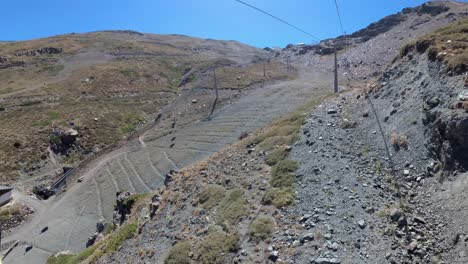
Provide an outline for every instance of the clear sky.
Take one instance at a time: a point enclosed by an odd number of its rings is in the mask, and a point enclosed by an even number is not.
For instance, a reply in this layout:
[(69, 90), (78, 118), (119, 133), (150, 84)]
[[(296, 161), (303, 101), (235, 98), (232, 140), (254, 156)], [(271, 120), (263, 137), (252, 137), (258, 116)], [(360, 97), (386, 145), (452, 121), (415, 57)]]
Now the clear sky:
[[(289, 43), (312, 42), (311, 38), (271, 18), (232, 0), (42, 0), (1, 0), (2, 25), (0, 29), (0, 40), (23, 40), (73, 32), (77, 33), (110, 29), (130, 29), (148, 33), (170, 34), (174, 33), (213, 39), (236, 40), (259, 47), (272, 46), (284, 46)], [(322, 39), (339, 35), (340, 31), (333, 0), (245, 0), (245, 1), (276, 15)], [(351, 33), (387, 15), (400, 11), (404, 7), (420, 5), (425, 0), (338, 0), (346, 32)]]

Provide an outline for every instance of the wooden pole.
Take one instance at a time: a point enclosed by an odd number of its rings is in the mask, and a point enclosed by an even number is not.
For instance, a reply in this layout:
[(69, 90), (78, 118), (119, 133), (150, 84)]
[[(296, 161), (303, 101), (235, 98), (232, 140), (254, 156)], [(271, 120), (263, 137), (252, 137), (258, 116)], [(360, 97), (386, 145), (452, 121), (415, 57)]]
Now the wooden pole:
[(334, 52), (334, 92), (337, 93), (338, 93), (338, 72), (337, 55), (336, 47), (335, 45)]
[(265, 79), (266, 75), (266, 68), (265, 61), (263, 61), (263, 76)]
[(266, 79), (266, 68), (265, 61), (263, 61), (263, 74), (262, 87), (264, 87)]
[(216, 74), (215, 68), (213, 69), (214, 83), (215, 93), (216, 95), (211, 111), (208, 119), (211, 120), (212, 115), (215, 109), (218, 99), (218, 88)]

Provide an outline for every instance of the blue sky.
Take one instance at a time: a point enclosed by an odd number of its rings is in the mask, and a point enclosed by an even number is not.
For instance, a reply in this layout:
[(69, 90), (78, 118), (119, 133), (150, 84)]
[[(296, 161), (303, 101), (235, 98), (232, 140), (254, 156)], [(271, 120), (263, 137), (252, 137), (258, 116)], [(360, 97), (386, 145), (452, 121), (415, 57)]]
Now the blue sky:
[[(148, 33), (170, 34), (174, 33), (215, 39), (236, 40), (259, 47), (272, 46), (284, 46), (290, 43), (309, 42), (314, 41), (310, 37), (243, 5), (232, 0), (73, 0), (45, 0), (41, 1), (29, 0), (1, 0), (2, 19), (3, 24), (0, 28), (0, 40), (25, 40), (73, 32), (77, 33), (109, 29), (131, 29)], [(333, 0), (244, 0), (276, 15), (322, 39), (339, 35), (340, 31)], [(345, 29), (349, 34), (387, 15), (400, 11), (403, 7), (421, 5), (425, 0), (338, 0), (341, 11)]]

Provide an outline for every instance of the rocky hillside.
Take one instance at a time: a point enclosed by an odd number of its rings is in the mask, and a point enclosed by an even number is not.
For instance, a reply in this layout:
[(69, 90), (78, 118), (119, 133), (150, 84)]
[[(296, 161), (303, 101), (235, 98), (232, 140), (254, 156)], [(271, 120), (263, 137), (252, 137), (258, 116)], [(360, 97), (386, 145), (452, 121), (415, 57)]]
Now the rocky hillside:
[[(314, 263), (330, 264), (353, 263), (468, 263), (466, 248), (468, 239), (466, 191), (467, 181), (466, 162), (467, 78), (467, 19), (462, 19), (415, 40), (399, 49), (390, 66), (376, 79), (370, 81), (367, 86), (348, 90), (329, 99), (325, 94), (290, 116), (274, 122), (271, 126), (245, 138), (239, 144), (226, 149), (195, 165), (171, 174), (165, 188), (138, 200), (135, 207), (116, 208), (117, 224), (124, 218), (124, 225), (109, 236), (104, 236), (86, 251), (77, 255), (60, 254), (49, 259), (50, 263), (73, 263), (78, 260), (102, 263), (146, 262), (151, 263)], [(421, 16), (439, 14), (424, 7), (404, 12), (422, 12)]]
[(274, 55), (285, 61), (306, 65), (321, 69), (325, 68), (331, 70), (333, 69), (333, 61), (329, 59), (324, 59), (324, 55), (331, 55), (336, 47), (339, 54), (339, 60), (340, 74), (343, 81), (350, 79), (362, 79), (378, 76), (397, 55), (401, 47), (407, 43), (416, 39), (423, 34), (441, 27), (460, 18), (468, 15), (468, 4), (449, 1), (430, 2), (414, 8), (405, 8), (399, 13), (391, 15), (371, 24), (367, 27), (351, 34), (332, 39), (325, 40), (316, 45), (289, 45)]
[(182, 112), (171, 106), (175, 99), (197, 90), (205, 94), (206, 102), (192, 105), (195, 111), (208, 111), (208, 105), (213, 95), (213, 68), (217, 68), (218, 87), (226, 91), (243, 89), (267, 81), (291, 78), (293, 72), (288, 72), (281, 64), (272, 62), (268, 64), (268, 75), (264, 78), (262, 60), (270, 56), (265, 51), (233, 41), (220, 41), (200, 39), (177, 35), (161, 35), (147, 34), (131, 31), (105, 31), (83, 34), (71, 34), (29, 41), (0, 43), (0, 138), (0, 177), (3, 184), (32, 179), (36, 176), (45, 175), (46, 181), (61, 172), (62, 166), (75, 166), (86, 157), (96, 154), (135, 132), (147, 123), (151, 123), (160, 112)]

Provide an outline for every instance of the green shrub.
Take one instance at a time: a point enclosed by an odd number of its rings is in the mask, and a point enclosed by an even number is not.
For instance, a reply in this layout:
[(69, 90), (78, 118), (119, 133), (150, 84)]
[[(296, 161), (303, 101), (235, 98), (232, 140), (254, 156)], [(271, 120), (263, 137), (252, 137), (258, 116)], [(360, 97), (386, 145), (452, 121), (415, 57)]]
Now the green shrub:
[(216, 231), (211, 233), (198, 245), (197, 250), (197, 257), (198, 255), (197, 263), (204, 264), (219, 264), (228, 263), (226, 256), (229, 252), (234, 252), (237, 250), (239, 241), (239, 236), (235, 235), (231, 235), (227, 233), (220, 231)]
[(295, 176), (291, 173), (298, 169), (298, 165), (296, 161), (288, 160), (282, 160), (272, 168), (271, 173), (272, 178), (271, 176), (270, 182), (271, 186), (276, 187), (289, 187), (293, 186), (296, 182)]
[(226, 197), (222, 200), (216, 211), (215, 217), (218, 224), (225, 226), (227, 228), (236, 223), (241, 216), (247, 215), (246, 208), (244, 204), (243, 191), (239, 189), (233, 189), (227, 193)]
[(267, 191), (266, 193), (262, 199), (262, 203), (266, 205), (273, 205), (278, 208), (280, 208), (291, 205), (294, 201), (296, 197), (294, 190), (290, 187), (288, 188), (273, 188)]
[(270, 238), (273, 231), (274, 226), (274, 222), (272, 218), (268, 216), (258, 216), (251, 224), (249, 229), (250, 237), (254, 240), (258, 241), (259, 240), (265, 240), (269, 238)]
[(266, 157), (265, 161), (268, 165), (272, 166), (285, 159), (288, 153), (286, 149), (287, 148), (282, 147), (274, 150)]
[(218, 205), (222, 200), (225, 196), (226, 191), (222, 186), (218, 185), (209, 185), (200, 193), (199, 198), (199, 200), (202, 205), (204, 209), (210, 209)]
[(189, 242), (180, 242), (182, 243), (178, 243), (171, 248), (167, 257), (164, 262), (166, 264), (189, 264), (191, 263), (190, 258), (190, 254), (192, 246)]

